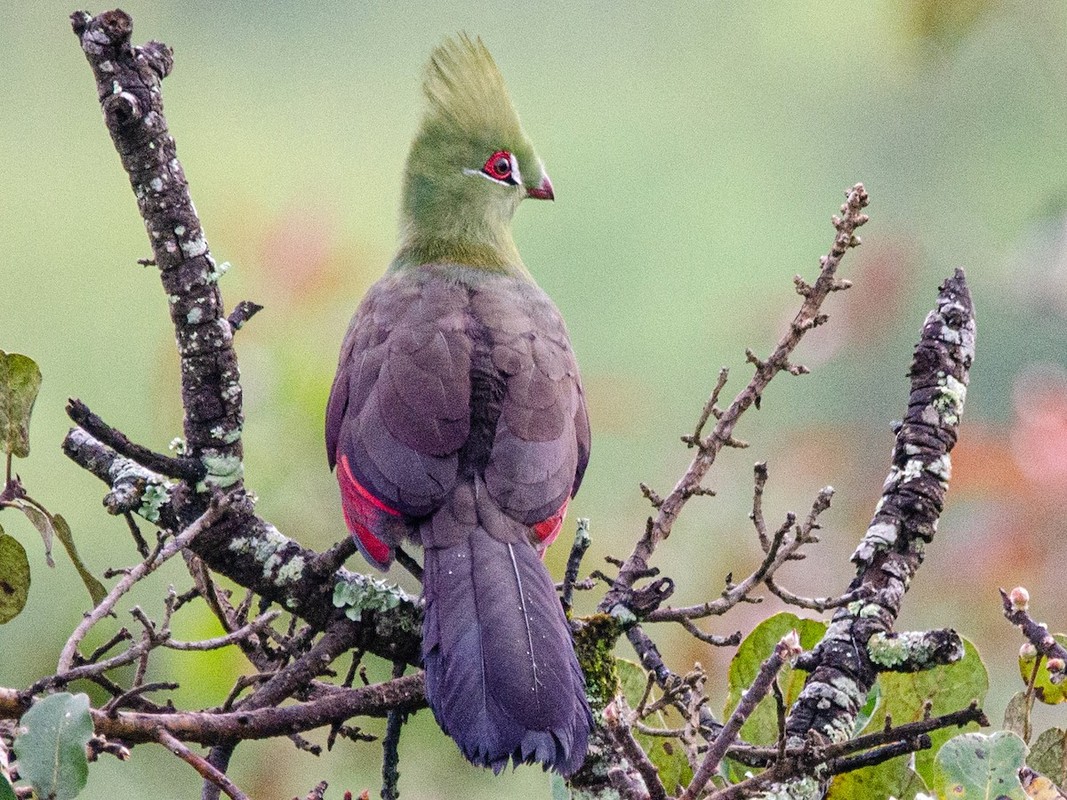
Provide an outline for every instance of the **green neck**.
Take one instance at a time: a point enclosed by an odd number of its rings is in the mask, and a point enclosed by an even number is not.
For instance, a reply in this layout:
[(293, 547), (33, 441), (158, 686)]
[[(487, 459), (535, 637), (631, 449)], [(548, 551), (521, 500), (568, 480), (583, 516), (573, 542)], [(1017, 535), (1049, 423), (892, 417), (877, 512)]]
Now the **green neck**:
[(393, 268), (415, 267), (427, 264), (459, 264), (489, 272), (528, 276), (511, 233), (511, 219), (521, 198), (521, 193), (502, 194), (493, 190), (499, 189), (478, 176), (464, 174), (450, 164), (443, 167), (423, 164), (425, 149), (417, 144), (405, 176), (401, 217), (401, 242)]
[(414, 267), (429, 264), (458, 264), (503, 274), (528, 275), (510, 232), (506, 227), (497, 231), (478, 231), (476, 236), (468, 229), (462, 228), (445, 231), (437, 230), (430, 232), (420, 230), (417, 226), (405, 221), (401, 243), (393, 263), (395, 268)]

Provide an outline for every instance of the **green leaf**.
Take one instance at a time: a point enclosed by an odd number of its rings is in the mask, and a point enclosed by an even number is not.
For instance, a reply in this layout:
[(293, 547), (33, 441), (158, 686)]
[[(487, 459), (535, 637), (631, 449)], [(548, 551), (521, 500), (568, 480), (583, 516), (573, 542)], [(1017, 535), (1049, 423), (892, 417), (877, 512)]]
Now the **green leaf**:
[[(882, 707), (876, 711), (865, 731), (873, 732), (883, 729), (887, 715), (891, 716), (894, 727), (924, 718), (924, 702), (931, 702), (931, 716), (953, 712), (965, 707), (973, 700), (983, 701), (988, 689), (988, 674), (974, 645), (964, 639), (965, 654), (961, 660), (953, 664), (942, 666), (916, 673), (902, 673), (882, 672), (878, 679), (881, 689)], [(928, 785), (932, 785), (934, 756), (943, 743), (959, 733), (959, 728), (935, 730), (929, 734), (933, 745), (930, 749), (916, 752), (914, 768)], [(972, 723), (967, 729), (977, 729), (977, 723)]]
[[(799, 633), (802, 647), (807, 650), (813, 648), (825, 634), (826, 624), (820, 621), (799, 618), (795, 615), (783, 612), (766, 619), (750, 632), (739, 647), (730, 664), (728, 675), (728, 694), (724, 715), (724, 720), (734, 710), (744, 692), (752, 683), (762, 663), (771, 653), (774, 647), (782, 637), (794, 629)], [(778, 734), (777, 709), (773, 696), (768, 694), (741, 728), (741, 739), (754, 744), (771, 744), (776, 742)], [(803, 687), (807, 674), (786, 664), (779, 673), (777, 680), (783, 692), (787, 706), (793, 703)], [(744, 779), (747, 773), (758, 771), (728, 758), (723, 762), (730, 782), (738, 782)]]
[(41, 373), (36, 363), (28, 357), (17, 353), (8, 354), (0, 349), (0, 446), (4, 452), (24, 459), (29, 453), (29, 425), (33, 407), (41, 382)]
[(565, 779), (557, 773), (552, 772), (551, 775), (550, 787), (551, 785), (551, 800), (571, 800), (572, 795)]
[(1023, 766), (1027, 748), (1021, 738), (1010, 732), (998, 731), (988, 736), (976, 732), (959, 735), (950, 740), (938, 751), (935, 761), (933, 786), (939, 798), (951, 798), (958, 800), (1027, 800), (1018, 776), (1019, 769)]
[(899, 800), (913, 800), (919, 792), (927, 792), (927, 786), (921, 777), (908, 766), (908, 756), (902, 756), (880, 764), (836, 776), (833, 780), (826, 796), (826, 800), (856, 800), (860, 798), (886, 798), (893, 797)]
[[(1053, 683), (1046, 665), (1047, 659), (1041, 656), (1041, 664), (1038, 669), (1035, 685), (1035, 696), (1042, 702), (1050, 705), (1062, 703), (1067, 701), (1067, 680), (1058, 683)], [(1020, 673), (1025, 685), (1029, 682), (1038, 655), (1027, 657), (1020, 655), (1019, 660)], [(1060, 645), (1067, 646), (1067, 634), (1057, 633), (1052, 636)]]
[[(839, 775), (832, 779), (826, 800), (854, 800), (858, 798), (895, 798), (899, 800), (912, 800), (921, 792), (927, 792), (926, 782), (910, 767), (910, 756), (901, 756), (883, 763)], [(881, 686), (877, 681), (868, 694), (866, 701), (857, 716), (853, 736), (859, 736), (881, 709)]]
[(22, 717), (18, 736), (14, 742), (14, 749), (18, 758), (20, 774), (31, 783), (36, 794), (45, 800), (73, 800), (86, 785), (88, 770), (86, 746), (94, 731), (87, 694), (58, 693), (39, 700)]
[[(675, 794), (692, 779), (692, 770), (683, 750), (678, 744), (666, 737), (650, 736), (634, 730), (633, 735), (656, 768), (668, 793)], [(616, 668), (622, 692), (631, 707), (636, 708), (640, 703), (647, 684), (647, 673), (637, 664), (626, 659), (616, 658)], [(646, 719), (647, 723), (657, 727), (670, 727), (666, 715), (658, 712)]]
[[(754, 680), (763, 661), (770, 656), (775, 646), (784, 635), (795, 629), (800, 636), (801, 646), (806, 650), (813, 648), (825, 634), (826, 624), (820, 621), (800, 618), (790, 613), (779, 613), (763, 621), (743, 640), (730, 664), (728, 676), (728, 695), (723, 718), (728, 717)], [(741, 729), (741, 739), (753, 744), (768, 745), (777, 741), (778, 733), (777, 710), (773, 696), (768, 695), (760, 703)], [(778, 681), (784, 695), (786, 705), (791, 706), (803, 687), (807, 673), (787, 665), (779, 672)]]
[(52, 521), (49, 515), (33, 505), (23, 500), (16, 500), (13, 505), (23, 512), (41, 535), (45, 547), (46, 562), (49, 567), (54, 567), (55, 563), (51, 555), (52, 545), (55, 532)]
[(17, 800), (16, 795), (10, 783), (4, 775), (0, 773), (0, 800)]
[(93, 605), (97, 605), (103, 600), (107, 593), (106, 589), (97, 578), (95, 578), (82, 561), (77, 551), (69, 525), (61, 515), (55, 514), (51, 518), (55, 533), (64, 547), (90, 595)]
[(1027, 761), (1028, 766), (1045, 776), (1060, 786), (1067, 785), (1067, 731), (1057, 728), (1051, 728), (1040, 734), (1031, 748)]
[(1017, 734), (1025, 741), (1029, 742), (1030, 734), (1030, 703), (1025, 692), (1017, 692), (1010, 699), (1006, 707), (1004, 717), (1004, 729)]
[(14, 537), (4, 534), (0, 527), (0, 624), (4, 624), (15, 618), (23, 609), (27, 600), (30, 583), (30, 568), (25, 549)]
[(881, 703), (881, 686), (876, 682), (868, 693), (865, 703), (859, 710), (853, 729), (853, 736), (859, 736), (879, 708)]

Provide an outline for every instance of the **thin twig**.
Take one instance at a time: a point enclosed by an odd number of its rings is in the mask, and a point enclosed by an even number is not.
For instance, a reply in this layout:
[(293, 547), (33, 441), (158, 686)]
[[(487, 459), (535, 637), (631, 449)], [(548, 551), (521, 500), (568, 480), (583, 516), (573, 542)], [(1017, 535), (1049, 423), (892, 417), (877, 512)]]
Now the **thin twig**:
[(78, 645), (91, 628), (100, 620), (109, 614), (119, 599), (130, 590), (132, 586), (190, 544), (198, 535), (221, 518), (232, 502), (230, 496), (222, 496), (212, 503), (204, 513), (182, 531), (167, 542), (158, 553), (132, 568), (115, 586), (108, 594), (79, 624), (66, 643), (58, 661), (57, 675), (70, 671), (76, 654)]
[(817, 495), (805, 523), (796, 530), (794, 536), (786, 542), (786, 537), (794, 528), (796, 521), (793, 513), (787, 514), (785, 521), (776, 531), (770, 541), (764, 557), (759, 566), (740, 583), (730, 586), (719, 599), (688, 607), (657, 609), (646, 616), (647, 621), (653, 622), (689, 620), (714, 615), (721, 615), (749, 597), (751, 592), (788, 561), (793, 560), (802, 546), (813, 541), (812, 531), (817, 525), (816, 521), (819, 515), (829, 507), (833, 492), (832, 487), (824, 487)]
[(225, 773), (218, 770), (203, 757), (195, 753), (166, 730), (161, 728), (157, 731), (156, 740), (174, 754), (190, 765), (206, 780), (217, 786), (233, 800), (250, 800), (249, 796), (241, 791)]
[[(386, 731), (382, 744), (383, 752), (381, 800), (397, 800), (399, 793), (398, 785), (399, 779), (399, 742), (402, 729), (407, 717), (407, 713), (399, 710), (391, 710), (387, 716)], [(394, 679), (402, 677), (406, 666), (403, 662), (396, 662), (393, 666), (392, 676)]]
[(423, 569), (413, 557), (406, 552), (403, 548), (399, 546), (395, 548), (395, 554), (397, 562), (409, 572), (414, 577), (421, 582), (423, 578)]
[(763, 515), (762, 504), (763, 494), (768, 478), (768, 471), (766, 462), (759, 462), (754, 465), (754, 482), (752, 511), (750, 515), (757, 533), (763, 552), (767, 553), (770, 548), (770, 541), (768, 537), (766, 523)]
[(699, 487), (723, 447), (737, 445), (733, 433), (740, 416), (758, 400), (772, 379), (781, 371), (790, 368), (789, 357), (806, 333), (827, 319), (819, 310), (827, 295), (843, 287), (835, 280), (835, 273), (846, 252), (860, 243), (855, 231), (869, 220), (862, 210), (868, 203), (868, 196), (862, 184), (857, 184), (848, 192), (842, 219), (834, 218), (836, 236), (828, 255), (822, 257), (820, 274), (815, 283), (806, 287), (801, 308), (770, 356), (764, 361), (758, 361), (755, 374), (746, 386), (719, 416), (712, 432), (699, 440), (696, 455), (681, 479), (664, 501), (651, 525), (641, 537), (620, 571), (616, 581), (599, 606), (600, 611), (609, 612), (617, 605), (626, 601), (635, 581), (648, 566), (648, 562), (659, 543), (669, 536), (675, 521), (695, 488)]
[(583, 558), (591, 543), (591, 537), (589, 533), (589, 518), (579, 518), (572, 547), (568, 558), (562, 584), (561, 601), (565, 611), (569, 614), (573, 603), (573, 593)]
[(208, 651), (239, 643), (258, 633), (264, 632), (274, 620), (283, 613), (279, 610), (274, 610), (266, 613), (244, 626), (227, 634), (209, 639), (194, 641), (181, 641), (168, 638), (161, 646), (169, 649), (191, 651)]
[(691, 447), (699, 446), (704, 428), (709, 419), (713, 416), (717, 419), (721, 417), (722, 411), (717, 405), (720, 395), (728, 380), (729, 371), (726, 367), (722, 367), (719, 372), (717, 382), (703, 408), (692, 434), (680, 437), (682, 441)]
[(770, 592), (778, 597), (787, 604), (820, 612), (835, 608), (839, 608), (857, 600), (867, 598), (870, 594), (870, 588), (865, 586), (858, 587), (837, 597), (807, 598), (793, 593), (778, 585), (771, 575), (764, 579), (764, 584)]
[(688, 633), (701, 641), (714, 646), (723, 647), (737, 647), (741, 642), (743, 637), (739, 630), (727, 636), (722, 636), (701, 631), (689, 618), (682, 617), (676, 620)]
[(742, 696), (737, 706), (721, 730), (712, 742), (700, 766), (694, 774), (690, 783), (679, 797), (679, 800), (695, 800), (711, 778), (728, 749), (736, 739), (744, 722), (750, 717), (761, 700), (766, 696), (782, 666), (801, 652), (798, 635), (794, 630), (777, 643), (772, 653), (761, 665), (757, 676)]
[(633, 736), (631, 729), (633, 713), (628, 707), (624, 697), (618, 696), (605, 713), (605, 723), (608, 734), (630, 764), (640, 775), (645, 785), (649, 800), (668, 800), (668, 795), (655, 766)]
[(1048, 659), (1048, 668), (1054, 683), (1057, 677), (1062, 681), (1067, 660), (1067, 648), (1057, 642), (1046, 626), (1040, 625), (1028, 612), (1030, 595), (1024, 587), (1016, 587), (1010, 593), (1000, 589), (1005, 615), (1009, 622), (1018, 627), (1037, 652)]
[(154, 682), (150, 683), (142, 683), (121, 694), (114, 697), (105, 704), (102, 709), (106, 712), (111, 713), (129, 704), (134, 699), (148, 692), (159, 691), (171, 691), (179, 688), (179, 684), (174, 682)]

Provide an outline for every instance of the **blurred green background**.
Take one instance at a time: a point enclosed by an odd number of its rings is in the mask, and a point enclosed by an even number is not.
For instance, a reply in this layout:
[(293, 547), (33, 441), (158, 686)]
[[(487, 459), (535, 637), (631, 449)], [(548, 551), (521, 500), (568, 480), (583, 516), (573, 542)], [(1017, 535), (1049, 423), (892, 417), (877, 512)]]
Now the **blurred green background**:
[[(719, 496), (693, 501), (655, 562), (678, 582), (677, 604), (717, 595), (728, 571), (740, 576), (758, 560), (748, 519), (753, 461), (768, 460), (771, 474), (765, 505), (772, 523), (790, 510), (803, 514), (822, 485), (837, 487), (819, 547), (780, 577), (793, 591), (838, 594), (851, 577), (847, 557), (865, 528), (887, 467), (891, 420), (902, 415), (911, 347), (941, 279), (965, 266), (978, 308), (978, 351), (946, 514), (905, 607), (900, 629), (951, 625), (978, 644), (994, 676), (989, 715), (997, 720), (1017, 682), (1014, 663), (1020, 639), (1000, 616), (997, 586), (1028, 585), (1036, 615), (1062, 630), (1067, 460), (1067, 6), (1060, 0), (869, 0), (865, 2), (523, 3), (127, 2), (138, 43), (156, 37), (175, 48), (176, 66), (164, 90), (168, 118), (215, 258), (234, 265), (222, 284), (229, 307), (247, 297), (267, 307), (237, 338), (246, 398), (246, 474), (264, 515), (305, 545), (323, 549), (345, 533), (321, 441), (323, 411), (342, 334), (355, 305), (392, 256), (402, 163), (418, 119), (421, 64), (443, 36), (464, 29), (487, 39), (558, 192), (555, 204), (525, 204), (515, 229), (525, 261), (567, 317), (586, 382), (594, 433), (593, 461), (571, 515), (591, 517), (594, 545), (586, 566), (627, 554), (649, 511), (637, 482), (667, 492), (690, 460), (677, 436), (690, 430), (721, 365), (733, 368), (728, 395), (747, 381), (744, 347), (766, 354), (797, 307), (792, 275), (812, 277), (833, 236), (829, 220), (851, 183), (865, 181), (873, 199), (863, 247), (849, 255), (842, 272), (856, 287), (828, 302), (831, 324), (812, 333), (798, 357), (814, 374), (777, 380), (737, 432), (752, 448), (724, 453), (707, 483)], [(7, 0), (0, 9), (0, 348), (32, 355), (44, 371), (29, 459), (16, 465), (32, 495), (71, 521), (82, 554), (97, 573), (136, 558), (124, 524), (101, 509), (102, 485), (61, 456), (65, 399), (76, 395), (136, 440), (161, 450), (181, 431), (176, 356), (156, 271), (135, 264), (150, 252), (131, 192), (101, 121), (90, 74), (67, 22), (69, 4)], [(0, 522), (28, 546), (34, 571), (28, 611), (0, 630), (0, 685), (22, 687), (48, 672), (88, 601), (67, 559), (49, 571), (32, 527), (9, 511)], [(302, 797), (318, 779), (377, 797), (379, 746), (344, 742), (318, 760), (280, 741), (240, 746), (232, 775), (254, 798)], [(547, 796), (547, 778), (534, 768), (494, 776), (467, 765), (425, 712), (418, 714), (401, 742), (401, 791), (406, 798)], [(85, 797), (197, 797), (198, 777), (163, 750), (145, 746), (125, 765), (106, 757), (92, 768)], [(178, 678), (177, 703), (206, 707), (222, 701), (243, 659), (224, 653), (159, 655), (149, 679)], [(679, 671), (703, 663), (719, 709), (729, 656), (665, 628), (652, 631)], [(174, 622), (180, 637), (216, 635), (218, 628), (203, 609), (188, 607)], [(186, 589), (190, 581), (174, 563), (137, 601), (157, 616), (166, 581)], [(747, 629), (776, 606), (770, 601), (709, 625), (718, 634)], [(548, 557), (561, 572), (565, 544)]]

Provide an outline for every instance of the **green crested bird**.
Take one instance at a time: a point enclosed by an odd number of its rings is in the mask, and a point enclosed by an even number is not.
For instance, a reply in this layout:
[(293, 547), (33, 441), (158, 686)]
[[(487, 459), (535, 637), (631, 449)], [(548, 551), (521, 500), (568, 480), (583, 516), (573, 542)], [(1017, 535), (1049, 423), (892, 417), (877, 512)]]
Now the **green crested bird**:
[(560, 528), (568, 503), (579, 487), (588, 459), (590, 434), (580, 377), (565, 325), (555, 305), (533, 280), (516, 249), (509, 223), (523, 198), (554, 199), (552, 184), (513, 108), (501, 74), (481, 40), (461, 35), (434, 50), (424, 80), (427, 110), (408, 157), (403, 186), (401, 245), (389, 269), (364, 297), (345, 336), (327, 410), (326, 437), (330, 466), (336, 469), (346, 523), (367, 560), (383, 570), (390, 565), (397, 545), (407, 537), (424, 547), (423, 587), (426, 606), (422, 646), (428, 701), (439, 724), (473, 763), (499, 771), (509, 762), (537, 762), (568, 776), (583, 763), (592, 721), (570, 631), (551, 578), (540, 559)]

